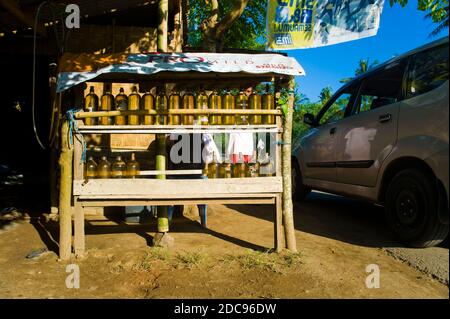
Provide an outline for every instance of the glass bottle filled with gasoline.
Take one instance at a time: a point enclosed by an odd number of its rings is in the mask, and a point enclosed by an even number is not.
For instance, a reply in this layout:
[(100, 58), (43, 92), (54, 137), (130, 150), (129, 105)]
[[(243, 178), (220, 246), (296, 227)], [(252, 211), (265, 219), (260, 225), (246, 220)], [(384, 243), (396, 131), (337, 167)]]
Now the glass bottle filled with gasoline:
[(237, 162), (233, 165), (233, 177), (236, 178), (242, 178), (246, 177), (246, 166), (242, 153), (239, 153), (239, 158)]
[(219, 166), (219, 177), (222, 178), (231, 178), (232, 176), (232, 167), (231, 162), (227, 159), (226, 158)]
[[(275, 108), (274, 96), (270, 93), (269, 86), (267, 83), (265, 92), (262, 98), (262, 109), (265, 110), (274, 110)], [(273, 115), (265, 115), (263, 116), (262, 117), (262, 123), (265, 124), (275, 124), (275, 116)]]
[[(100, 108), (101, 111), (111, 111), (114, 104), (114, 98), (112, 94), (111, 94), (109, 90), (108, 90), (102, 95), (101, 99)], [(101, 117), (100, 120), (100, 125), (112, 125), (113, 123), (113, 118), (111, 117)]]
[[(197, 110), (207, 110), (208, 108), (208, 97), (204, 90), (203, 91), (203, 87), (197, 96), (196, 107)], [(208, 125), (208, 115), (198, 115), (197, 118), (197, 124), (200, 125)]]
[[(120, 111), (126, 111), (128, 106), (128, 98), (125, 94), (123, 88), (121, 87), (117, 96), (116, 94), (115, 101), (115, 110)], [(126, 117), (125, 115), (115, 116), (115, 124), (118, 125), (126, 125)]]
[[(90, 85), (90, 89), (89, 94), (87, 94), (85, 98), (84, 111), (87, 112), (93, 112), (98, 110), (99, 99), (97, 95), (95, 94), (94, 87)], [(85, 125), (96, 125), (97, 123), (97, 118), (86, 118), (84, 121)]]
[[(128, 110), (132, 111), (136, 111), (140, 109), (140, 100), (141, 98), (137, 90), (137, 86), (132, 86), (132, 91), (128, 98)], [(140, 115), (129, 115), (128, 118), (128, 124), (131, 125), (139, 125), (140, 123)]]
[[(248, 97), (242, 88), (236, 98), (236, 109), (243, 110), (249, 109), (248, 108)], [(239, 114), (241, 115), (236, 115), (236, 124), (239, 125), (244, 125), (248, 124), (248, 119), (247, 115)]]
[[(169, 98), (169, 110), (179, 110), (180, 108), (181, 99), (180, 95), (178, 91), (173, 91)], [(169, 125), (180, 125), (181, 123), (181, 116), (179, 115), (172, 115), (170, 116), (169, 117)]]
[(217, 177), (218, 169), (218, 163), (216, 159), (216, 155), (214, 153), (213, 158), (213, 160), (209, 163), (208, 164), (208, 170), (207, 168), (208, 174), (208, 178), (213, 179), (214, 179)]
[[(164, 89), (160, 89), (159, 93), (157, 94), (156, 101), (156, 107), (158, 112), (162, 112), (167, 111), (168, 107), (168, 102), (166, 94)], [(166, 115), (161, 114), (156, 116), (156, 125), (167, 125), (167, 115)]]
[(139, 177), (140, 173), (140, 166), (135, 157), (135, 153), (132, 153), (131, 156), (130, 160), (127, 162), (126, 169), (127, 173), (127, 177), (131, 178), (135, 178)]
[[(155, 110), (155, 99), (153, 95), (151, 94), (149, 90), (147, 90), (147, 92), (143, 95), (142, 100), (141, 99), (143, 105), (142, 108), (143, 109), (147, 111), (148, 110)], [(144, 115), (143, 118), (143, 124), (146, 125), (153, 125), (155, 121), (155, 116), (153, 115)]]
[[(223, 94), (222, 101), (222, 108), (225, 110), (234, 110), (235, 108), (235, 98), (228, 88), (224, 96)], [(233, 115), (223, 115), (222, 118), (222, 124), (227, 125), (234, 125), (235, 123), (235, 116)]]
[(109, 162), (108, 161), (106, 156), (102, 156), (100, 161), (97, 166), (97, 178), (101, 178), (106, 179), (104, 178), (109, 178), (111, 174), (111, 166)]
[[(194, 95), (190, 92), (186, 92), (183, 96), (183, 109), (186, 110), (193, 110), (195, 105), (195, 99)], [(194, 121), (194, 116), (192, 115), (183, 115), (182, 118), (183, 125), (193, 125)]]
[(112, 178), (124, 178), (126, 174), (126, 163), (123, 161), (121, 156), (117, 156), (116, 160), (114, 161), (112, 165), (111, 174)]
[(92, 156), (90, 156), (87, 161), (85, 167), (85, 179), (93, 179), (97, 177), (97, 164), (94, 160)]
[[(260, 94), (257, 93), (259, 92), (253, 91), (249, 97), (249, 108), (252, 110), (257, 111), (261, 110), (262, 99)], [(249, 120), (250, 124), (254, 125), (258, 125), (261, 124), (262, 117), (258, 114), (259, 115), (255, 114), (249, 116)]]
[[(221, 97), (215, 89), (210, 95), (209, 98), (209, 109), (216, 110), (220, 110), (221, 108), (221, 102), (222, 98)], [(222, 124), (222, 119), (220, 115), (211, 115), (210, 118), (210, 124), (213, 125), (218, 125)]]

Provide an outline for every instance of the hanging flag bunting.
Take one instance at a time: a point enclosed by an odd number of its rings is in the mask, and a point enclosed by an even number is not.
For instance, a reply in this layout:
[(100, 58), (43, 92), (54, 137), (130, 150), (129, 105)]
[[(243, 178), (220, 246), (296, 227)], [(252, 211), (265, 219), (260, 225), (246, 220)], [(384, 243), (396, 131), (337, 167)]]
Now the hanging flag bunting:
[(269, 50), (284, 50), (320, 47), (363, 38), (376, 35), (379, 27), (384, 0), (268, 0), (267, 9), (267, 21), (268, 41), (267, 46)]

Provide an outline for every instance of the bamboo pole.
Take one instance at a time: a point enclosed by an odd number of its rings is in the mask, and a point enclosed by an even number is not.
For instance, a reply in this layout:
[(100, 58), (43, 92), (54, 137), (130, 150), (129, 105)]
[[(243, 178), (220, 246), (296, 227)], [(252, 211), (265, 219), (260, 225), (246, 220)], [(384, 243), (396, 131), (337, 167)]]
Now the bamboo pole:
[(59, 256), (61, 260), (69, 260), (71, 256), (72, 228), (71, 206), (72, 174), (73, 148), (70, 147), (69, 142), (69, 124), (67, 120), (62, 123), (61, 132), (61, 151), (59, 159), (60, 171), (60, 182), (59, 205), (59, 224), (60, 228), (59, 245)]
[[(292, 192), (291, 169), (291, 153), (292, 131), (294, 96), (291, 92), (289, 96), (287, 113), (284, 118), (283, 142), (282, 147), (282, 168), (283, 190), (282, 199), (283, 197), (283, 217), (287, 248), (293, 252), (297, 252), (297, 248), (296, 241), (293, 214)], [(289, 90), (291, 91), (294, 89), (295, 81), (292, 76), (289, 82)]]
[(75, 114), (75, 118), (77, 119), (119, 116), (130, 115), (199, 115), (226, 115), (230, 114), (235, 115), (270, 115), (281, 116), (282, 114), (281, 110), (255, 110), (245, 109), (247, 110), (239, 109), (228, 110), (226, 109), (170, 109), (162, 111), (156, 110), (138, 110), (122, 111), (118, 110), (112, 111), (100, 111), (88, 112), (80, 111)]
[[(167, 52), (168, 47), (167, 43), (168, 39), (168, 0), (159, 0), (158, 7), (158, 29), (157, 46), (159, 52)], [(157, 146), (156, 165), (156, 170), (165, 171), (166, 167), (166, 139), (164, 134), (157, 134), (156, 137)], [(158, 218), (157, 223), (158, 233), (165, 233), (169, 231), (168, 208), (167, 206), (159, 206), (157, 212), (157, 216)], [(167, 175), (161, 174), (156, 176), (157, 179), (165, 179)], [(158, 238), (157, 242), (160, 242), (162, 238), (159, 236), (156, 237)]]

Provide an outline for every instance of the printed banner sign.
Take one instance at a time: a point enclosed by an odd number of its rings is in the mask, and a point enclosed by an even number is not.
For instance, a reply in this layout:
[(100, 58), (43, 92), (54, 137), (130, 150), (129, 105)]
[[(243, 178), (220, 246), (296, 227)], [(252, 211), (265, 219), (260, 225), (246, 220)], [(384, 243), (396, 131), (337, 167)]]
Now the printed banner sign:
[(281, 50), (321, 47), (376, 35), (380, 22), (380, 18), (385, 0), (268, 0), (267, 15), (268, 49)]
[(296, 59), (279, 54), (243, 54), (211, 53), (178, 53), (166, 54), (162, 53), (142, 54), (121, 54), (111, 55), (77, 54), (66, 53), (61, 59), (57, 83), (57, 93), (81, 83), (91, 80), (102, 74), (114, 73), (153, 74), (164, 71), (175, 72), (187, 72), (191, 71), (202, 72), (213, 72), (228, 73), (243, 72), (253, 74), (269, 74), (273, 73), (294, 76), (305, 75), (305, 71)]

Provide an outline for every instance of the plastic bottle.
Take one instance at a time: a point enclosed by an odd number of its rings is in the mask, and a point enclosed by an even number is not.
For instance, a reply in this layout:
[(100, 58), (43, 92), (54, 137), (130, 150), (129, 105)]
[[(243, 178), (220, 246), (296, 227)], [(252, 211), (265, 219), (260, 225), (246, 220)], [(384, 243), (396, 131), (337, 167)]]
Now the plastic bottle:
[[(161, 89), (158, 94), (156, 98), (156, 107), (159, 112), (166, 111), (167, 111), (168, 107), (168, 102), (167, 97), (165, 91)], [(167, 116), (165, 115), (157, 115), (156, 118), (155, 124), (158, 125), (167, 125)]]
[[(235, 109), (235, 98), (231, 93), (229, 89), (227, 89), (225, 95), (223, 95), (222, 100), (222, 108), (225, 110), (231, 110)], [(235, 116), (233, 115), (223, 115), (222, 118), (222, 124), (227, 125), (234, 125), (235, 123)]]
[[(196, 109), (201, 110), (207, 110), (208, 108), (208, 97), (204, 90), (202, 88), (200, 92), (197, 96), (196, 105)], [(197, 124), (200, 125), (208, 125), (209, 121), (207, 115), (200, 115), (198, 116), (197, 117)]]
[[(262, 97), (262, 109), (265, 110), (274, 110), (275, 108), (275, 104), (274, 97), (269, 91), (269, 85), (266, 85), (266, 88), (265, 93)], [(263, 116), (262, 117), (262, 123), (271, 125), (275, 124), (275, 116), (273, 115), (265, 115)]]
[[(194, 95), (190, 92), (186, 92), (183, 96), (183, 109), (186, 110), (193, 110), (195, 105), (195, 99)], [(194, 116), (192, 115), (183, 115), (182, 117), (182, 121), (183, 125), (193, 125), (194, 121)]]
[[(244, 91), (241, 89), (236, 99), (236, 109), (243, 110), (249, 109), (248, 108), (248, 98)], [(242, 115), (236, 115), (236, 124), (239, 125), (247, 125), (248, 123), (248, 115), (244, 115), (240, 114)]]
[[(262, 104), (262, 98), (260, 94), (259, 94), (255, 91), (253, 91), (251, 95), (249, 97), (249, 109), (256, 111), (261, 110)], [(262, 119), (261, 115), (250, 115), (249, 118), (249, 123), (253, 125), (260, 125)]]

